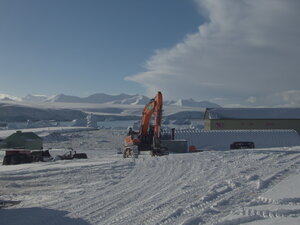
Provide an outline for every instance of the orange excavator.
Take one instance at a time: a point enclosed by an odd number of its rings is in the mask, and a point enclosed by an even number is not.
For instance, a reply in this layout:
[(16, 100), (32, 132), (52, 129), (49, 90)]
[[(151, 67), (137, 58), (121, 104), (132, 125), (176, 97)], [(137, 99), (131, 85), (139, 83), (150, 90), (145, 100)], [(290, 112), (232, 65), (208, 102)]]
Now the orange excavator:
[[(124, 158), (132, 157), (137, 158), (141, 150), (142, 151), (150, 151), (152, 156), (159, 156), (168, 154), (167, 149), (160, 145), (160, 131), (162, 116), (162, 105), (163, 107), (162, 93), (158, 92), (155, 98), (151, 99), (149, 103), (145, 105), (142, 116), (140, 128), (138, 132), (134, 131), (129, 127), (128, 133), (125, 139), (123, 154)], [(154, 121), (154, 125), (151, 124), (152, 115), (154, 115), (155, 119)]]

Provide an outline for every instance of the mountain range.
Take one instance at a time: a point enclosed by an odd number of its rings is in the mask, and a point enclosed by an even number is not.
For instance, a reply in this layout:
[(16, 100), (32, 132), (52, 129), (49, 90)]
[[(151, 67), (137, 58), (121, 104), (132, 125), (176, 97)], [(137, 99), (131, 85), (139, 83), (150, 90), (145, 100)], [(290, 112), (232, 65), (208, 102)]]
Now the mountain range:
[[(114, 95), (110, 95), (102, 93), (98, 93), (85, 97), (80, 97), (62, 94), (56, 95), (51, 97), (43, 95), (32, 95), (30, 94), (22, 98), (19, 98), (12, 96), (4, 94), (0, 94), (0, 100), (5, 101), (31, 102), (49, 102), (70, 103), (87, 103), (102, 104), (106, 103), (113, 104), (136, 105), (143, 105), (147, 104), (150, 100), (148, 97), (141, 95), (136, 94), (134, 95), (124, 94)], [(180, 99), (176, 101), (170, 100), (164, 102), (165, 105), (171, 105), (181, 107), (191, 107), (212, 108), (216, 108), (220, 107), (219, 105), (208, 101), (197, 101), (193, 99)]]

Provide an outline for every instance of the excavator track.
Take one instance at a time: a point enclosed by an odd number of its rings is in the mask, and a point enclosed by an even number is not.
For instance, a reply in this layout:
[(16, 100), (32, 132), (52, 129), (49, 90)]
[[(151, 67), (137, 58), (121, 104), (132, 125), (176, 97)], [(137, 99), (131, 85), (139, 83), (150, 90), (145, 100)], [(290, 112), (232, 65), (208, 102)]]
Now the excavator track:
[(125, 147), (125, 148), (123, 152), (123, 158), (138, 158), (139, 152), (137, 146), (133, 146), (129, 147)]

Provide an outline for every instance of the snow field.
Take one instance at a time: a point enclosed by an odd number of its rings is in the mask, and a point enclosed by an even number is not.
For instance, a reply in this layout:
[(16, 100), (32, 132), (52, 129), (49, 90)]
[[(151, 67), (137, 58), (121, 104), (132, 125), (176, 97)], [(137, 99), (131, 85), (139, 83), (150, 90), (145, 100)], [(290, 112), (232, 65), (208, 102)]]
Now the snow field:
[[(299, 196), (296, 188), (299, 184), (300, 147), (296, 147), (288, 149), (283, 148), (258, 150), (213, 151), (189, 154), (173, 154), (161, 157), (151, 157), (147, 155), (142, 155), (137, 159), (122, 159), (121, 155), (116, 154), (118, 148), (122, 147), (122, 140), (125, 134), (125, 130), (100, 130), (64, 134), (68, 138), (61, 141), (50, 140), (45, 147), (60, 148), (72, 147), (79, 152), (86, 152), (89, 158), (82, 160), (47, 162), (0, 167), (0, 200), (19, 203), (0, 210), (0, 218), (5, 218), (6, 225), (19, 224), (31, 225), (40, 224), (77, 224), (82, 225), (93, 224), (118, 224), (122, 225), (135, 224), (155, 224), (159, 225), (168, 224), (192, 225), (197, 224), (218, 224), (223, 225), (248, 223), (252, 225), (261, 224), (288, 224), (296, 221), (300, 222), (300, 213)], [(287, 190), (291, 183), (294, 191)], [(45, 221), (45, 214), (49, 215)]]

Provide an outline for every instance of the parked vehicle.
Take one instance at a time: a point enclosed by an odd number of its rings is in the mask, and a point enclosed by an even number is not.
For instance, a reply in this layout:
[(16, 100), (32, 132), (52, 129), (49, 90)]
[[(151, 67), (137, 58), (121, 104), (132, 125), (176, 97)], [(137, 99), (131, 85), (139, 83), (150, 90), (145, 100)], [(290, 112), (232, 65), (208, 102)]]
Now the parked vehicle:
[(19, 149), (7, 149), (3, 161), (3, 165), (15, 165), (19, 164), (36, 162), (43, 161), (47, 161), (52, 158), (51, 157), (49, 153), (49, 150), (37, 150)]
[(235, 142), (230, 145), (230, 149), (254, 149), (255, 147), (255, 146), (254, 142), (244, 141), (240, 141), (242, 142)]

